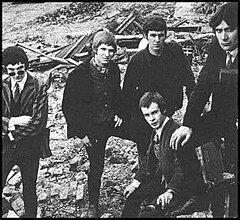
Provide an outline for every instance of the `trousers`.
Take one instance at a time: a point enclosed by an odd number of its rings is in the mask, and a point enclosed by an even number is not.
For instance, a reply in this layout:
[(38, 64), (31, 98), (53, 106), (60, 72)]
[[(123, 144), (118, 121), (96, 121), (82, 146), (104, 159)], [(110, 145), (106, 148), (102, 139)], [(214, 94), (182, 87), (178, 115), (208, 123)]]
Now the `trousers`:
[(19, 153), (17, 149), (9, 148), (9, 150), (2, 155), (2, 191), (4, 187), (6, 182), (6, 180), (8, 175), (14, 165), (18, 165), (20, 169), (22, 179), (23, 187), (23, 197), (25, 213), (23, 217), (31, 218), (35, 218), (37, 215), (37, 204), (36, 185), (39, 163), (39, 157), (35, 156), (29, 157), (31, 156), (25, 156)]

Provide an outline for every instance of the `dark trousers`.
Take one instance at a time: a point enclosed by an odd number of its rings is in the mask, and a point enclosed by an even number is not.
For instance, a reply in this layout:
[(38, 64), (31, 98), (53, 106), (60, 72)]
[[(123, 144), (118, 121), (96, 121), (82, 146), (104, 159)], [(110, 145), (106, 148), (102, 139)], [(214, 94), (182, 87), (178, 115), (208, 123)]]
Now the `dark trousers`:
[(155, 178), (154, 180), (148, 181), (140, 184), (140, 186), (126, 199), (124, 209), (123, 209), (121, 217), (124, 218), (132, 218), (137, 217), (140, 210), (140, 206), (141, 204), (145, 199), (150, 200), (150, 201), (154, 199), (162, 193), (163, 193), (164, 189), (159, 183)]
[(110, 136), (114, 136), (119, 137), (124, 139), (128, 139), (129, 135), (126, 131), (128, 126), (124, 123), (122, 127), (114, 128), (114, 123), (105, 124), (105, 125), (97, 126), (91, 130), (94, 131), (89, 136), (90, 140), (92, 144), (92, 147), (87, 147), (86, 150), (89, 158), (90, 164), (90, 170), (88, 174), (88, 184), (89, 204), (93, 204), (98, 206), (100, 194), (101, 181), (101, 177), (103, 172), (104, 166), (105, 150), (107, 141)]
[(24, 203), (25, 213), (24, 217), (31, 218), (35, 218), (37, 214), (37, 202), (36, 187), (37, 173), (38, 175), (39, 158), (36, 156), (26, 156), (20, 155), (18, 151), (15, 149), (10, 149), (2, 155), (2, 191), (4, 187), (6, 182), (6, 179), (9, 173), (14, 165), (18, 165), (20, 169), (22, 178), (23, 188), (23, 199)]
[[(208, 142), (212, 141), (216, 141), (220, 144), (221, 133), (219, 132), (220, 128), (217, 124), (218, 120), (213, 118), (211, 114), (208, 114), (201, 117), (201, 120), (198, 125), (194, 128), (193, 133), (191, 137), (187, 143), (183, 147), (179, 147), (178, 153), (182, 164), (183, 164), (183, 170), (185, 178), (188, 183), (189, 188), (193, 194), (200, 195), (204, 195), (206, 190), (206, 186), (204, 183), (199, 160), (198, 161), (195, 149), (196, 148)], [(234, 148), (234, 139), (237, 139), (229, 136), (225, 140), (225, 149), (220, 149), (222, 153), (223, 159), (224, 169), (227, 170), (231, 163), (236, 164), (236, 157), (237, 153), (236, 144)], [(223, 217), (224, 211), (224, 193), (223, 189), (220, 189), (211, 193), (209, 197), (213, 214), (214, 217)]]

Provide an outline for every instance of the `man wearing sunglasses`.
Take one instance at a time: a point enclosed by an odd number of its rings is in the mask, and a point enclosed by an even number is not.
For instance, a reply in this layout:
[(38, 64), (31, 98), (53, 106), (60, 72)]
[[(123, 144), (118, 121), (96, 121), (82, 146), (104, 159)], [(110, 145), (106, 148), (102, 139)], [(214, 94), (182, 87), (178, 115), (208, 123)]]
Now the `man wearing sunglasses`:
[[(39, 162), (40, 157), (44, 158), (51, 155), (48, 144), (48, 134), (46, 128), (48, 111), (47, 86), (39, 80), (34, 77), (27, 71), (28, 67), (28, 58), (24, 51), (20, 47), (12, 46), (5, 49), (2, 54), (2, 63), (5, 69), (6, 76), (3, 80), (2, 85), (2, 139), (3, 143), (2, 148), (2, 191), (6, 182), (7, 176), (14, 165), (18, 165), (21, 172), (23, 187), (23, 197), (25, 213), (21, 217), (35, 218), (37, 213), (37, 207), (36, 184)], [(48, 148), (48, 152), (44, 151)]]

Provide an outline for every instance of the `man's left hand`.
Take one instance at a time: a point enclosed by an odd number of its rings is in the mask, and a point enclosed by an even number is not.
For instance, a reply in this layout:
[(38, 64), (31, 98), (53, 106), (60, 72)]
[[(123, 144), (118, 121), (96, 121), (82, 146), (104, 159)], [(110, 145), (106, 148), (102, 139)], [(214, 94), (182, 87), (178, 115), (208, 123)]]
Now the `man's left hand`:
[(122, 123), (123, 120), (116, 115), (114, 116), (114, 120), (115, 124), (114, 127), (119, 127)]
[(162, 208), (162, 209), (166, 208), (166, 205), (168, 205), (172, 199), (173, 197), (173, 193), (169, 191), (166, 191), (166, 192), (160, 195), (157, 200), (157, 205), (161, 204)]

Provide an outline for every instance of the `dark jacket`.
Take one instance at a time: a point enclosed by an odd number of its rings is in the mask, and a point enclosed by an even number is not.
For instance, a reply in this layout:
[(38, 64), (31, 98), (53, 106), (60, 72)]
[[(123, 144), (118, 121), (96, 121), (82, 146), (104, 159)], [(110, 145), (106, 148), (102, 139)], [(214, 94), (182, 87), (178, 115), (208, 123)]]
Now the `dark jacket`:
[[(27, 80), (21, 93), (19, 104), (19, 116), (24, 115), (31, 116), (32, 118), (31, 122), (26, 126), (15, 126), (16, 130), (11, 132), (15, 140), (16, 146), (20, 153), (21, 154), (26, 154), (31, 155), (36, 154), (43, 158), (51, 156), (51, 152), (49, 146), (49, 131), (46, 127), (48, 115), (48, 105), (47, 86), (41, 81), (35, 78), (28, 73)], [(2, 87), (2, 121), (5, 123), (2, 123), (3, 154), (7, 151), (9, 147), (12, 147), (7, 136), (7, 132), (9, 120), (11, 117), (11, 112), (10, 108), (11, 102), (11, 82), (9, 76), (3, 80)]]
[[(237, 89), (238, 89), (237, 83), (238, 79), (237, 74), (228, 74), (224, 75), (220, 74), (220, 69), (226, 69), (226, 52), (222, 50), (217, 40), (218, 39), (214, 39), (210, 46), (207, 59), (205, 64), (203, 68), (200, 73), (197, 83), (196, 87), (191, 95), (186, 111), (184, 118), (183, 125), (193, 128), (196, 128), (201, 122), (201, 115), (203, 111), (204, 107), (212, 93), (212, 102), (211, 111), (207, 113), (207, 117), (211, 118), (211, 123), (212, 129), (216, 131), (217, 136), (225, 137), (232, 133), (232, 134), (237, 132), (236, 125), (236, 121), (238, 117), (238, 100), (237, 102), (238, 93)], [(232, 69), (238, 69), (238, 54), (232, 66)]]
[[(76, 136), (82, 138), (86, 135), (91, 135), (94, 130), (93, 113), (96, 107), (96, 103), (94, 101), (94, 90), (92, 76), (89, 70), (90, 62), (91, 58), (88, 58), (81, 64), (77, 67), (69, 74), (67, 82), (65, 88), (63, 98), (62, 109), (67, 122), (67, 134), (68, 138)], [(112, 115), (116, 114), (120, 115), (121, 106), (119, 105), (121, 93), (120, 82), (120, 71), (117, 64), (110, 60), (109, 71), (109, 79), (107, 87), (108, 92), (106, 101), (107, 103), (102, 102), (102, 106), (103, 108), (106, 104), (108, 109), (112, 112)]]
[(176, 155), (174, 150), (170, 149), (169, 145), (171, 134), (180, 126), (171, 118), (165, 125), (162, 131), (160, 141), (159, 160), (155, 157), (154, 148), (154, 142), (153, 138), (155, 134), (154, 130), (151, 137), (150, 144), (148, 150), (144, 156), (139, 158), (139, 169), (134, 178), (140, 181), (140, 182), (149, 180), (153, 178), (158, 178), (161, 182), (163, 174), (165, 178), (167, 185), (167, 189), (172, 189), (177, 193), (181, 192), (184, 188), (184, 179), (183, 174), (182, 167)]

